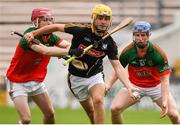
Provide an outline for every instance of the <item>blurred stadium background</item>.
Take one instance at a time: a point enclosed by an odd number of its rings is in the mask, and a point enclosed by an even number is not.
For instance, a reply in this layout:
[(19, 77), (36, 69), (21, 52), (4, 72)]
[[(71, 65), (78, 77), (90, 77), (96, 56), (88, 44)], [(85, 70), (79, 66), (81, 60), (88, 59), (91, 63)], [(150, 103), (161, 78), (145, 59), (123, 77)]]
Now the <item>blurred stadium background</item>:
[[(173, 67), (173, 72), (171, 76), (171, 91), (177, 103), (178, 109), (180, 109), (180, 90), (179, 92), (180, 84), (180, 17), (180, 0), (110, 0), (50, 0), (0, 0), (0, 107), (1, 105), (0, 112), (3, 112), (3, 106), (8, 107), (13, 107), (12, 101), (8, 97), (5, 85), (5, 80), (4, 80), (7, 68), (13, 55), (16, 46), (20, 38), (17, 36), (11, 36), (10, 34), (12, 30), (19, 31), (17, 32), (23, 33), (24, 30), (31, 25), (30, 22), (31, 12), (33, 8), (42, 7), (50, 8), (54, 11), (55, 21), (56, 23), (60, 23), (77, 22), (86, 23), (91, 21), (91, 13), (93, 6), (99, 3), (103, 3), (108, 5), (112, 7), (113, 13), (113, 22), (112, 27), (116, 26), (124, 18), (129, 17), (133, 17), (137, 21), (141, 20), (145, 20), (151, 23), (153, 28), (151, 40), (156, 43), (164, 49), (168, 56), (170, 65)], [(45, 82), (47, 86), (53, 103), (55, 107), (60, 108), (72, 108), (71, 113), (75, 108), (79, 109), (79, 104), (71, 94), (68, 87), (66, 80), (67, 68), (62, 65), (63, 61), (56, 58), (52, 58), (48, 68), (48, 73)], [(126, 45), (130, 42), (132, 38), (131, 27), (129, 27), (124, 30), (114, 34), (113, 36), (119, 47), (119, 52)], [(143, 98), (142, 102), (132, 107), (131, 110), (148, 109), (147, 112), (152, 109), (156, 109), (156, 106), (151, 102), (149, 98)], [(122, 86), (119, 81), (113, 87), (113, 88), (108, 94), (105, 99), (105, 105), (108, 111), (112, 98), (115, 94)], [(105, 78), (108, 79), (110, 75), (111, 67), (106, 58), (104, 63), (105, 73)], [(70, 35), (63, 33), (56, 33), (63, 38), (70, 41), (72, 37)], [(0, 123), (7, 123), (3, 119), (2, 114), (0, 114)], [(140, 113), (140, 115), (145, 116), (144, 114)], [(131, 123), (136, 123), (132, 121)]]

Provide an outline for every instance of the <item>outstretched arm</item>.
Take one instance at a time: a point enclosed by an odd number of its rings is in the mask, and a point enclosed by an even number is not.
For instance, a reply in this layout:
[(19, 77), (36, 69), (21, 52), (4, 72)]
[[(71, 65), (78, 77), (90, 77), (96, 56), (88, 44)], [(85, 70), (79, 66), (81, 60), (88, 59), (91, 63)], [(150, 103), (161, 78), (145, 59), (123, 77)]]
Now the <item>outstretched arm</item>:
[(165, 75), (160, 77), (161, 81), (161, 89), (162, 103), (162, 108), (161, 106), (162, 111), (161, 114), (161, 118), (165, 117), (168, 111), (168, 103), (169, 89), (169, 74)]
[[(133, 87), (130, 83), (128, 76), (129, 78), (129, 76), (125, 69), (121, 64), (119, 61), (120, 60), (110, 60), (111, 63), (115, 71), (116, 75), (121, 82), (122, 80), (122, 82), (127, 89), (129, 93), (129, 94), (132, 98), (136, 100), (140, 98), (138, 96), (133, 94), (134, 92), (138, 92), (140, 90), (137, 88)], [(114, 78), (115, 81), (115, 76), (113, 79), (112, 77), (112, 82)]]
[[(127, 89), (131, 89), (130, 80), (129, 82), (128, 74), (124, 68), (120, 63), (119, 60), (110, 60), (110, 61), (112, 65), (116, 75), (118, 75), (116, 77), (120, 78), (118, 79), (121, 80), (124, 85)], [(115, 77), (111, 80), (113, 80), (114, 79), (115, 81)]]
[(58, 31), (63, 32), (64, 32), (64, 28), (65, 24), (50, 24), (52, 25), (48, 25), (33, 31), (32, 32), (34, 36), (36, 36), (42, 34), (47, 34)]
[(58, 31), (63, 32), (64, 32), (64, 30), (65, 24), (50, 24), (52, 25), (43, 26), (43, 27), (33, 31), (26, 34), (25, 33), (24, 39), (25, 37), (26, 41), (32, 41), (33, 40), (35, 36), (45, 34), (47, 34)]
[(68, 53), (70, 44), (68, 44), (68, 42), (64, 40), (61, 42), (65, 42), (66, 43), (66, 47), (62, 48), (54, 46), (52, 47), (48, 47), (40, 43), (38, 44), (40, 45), (35, 44), (31, 44), (30, 47), (32, 49), (35, 51), (44, 55), (54, 56), (58, 57), (61, 56), (69, 54)]
[(106, 85), (106, 91), (109, 91), (110, 89), (117, 80), (118, 78), (114, 70), (112, 70), (111, 78), (107, 81), (105, 85)]

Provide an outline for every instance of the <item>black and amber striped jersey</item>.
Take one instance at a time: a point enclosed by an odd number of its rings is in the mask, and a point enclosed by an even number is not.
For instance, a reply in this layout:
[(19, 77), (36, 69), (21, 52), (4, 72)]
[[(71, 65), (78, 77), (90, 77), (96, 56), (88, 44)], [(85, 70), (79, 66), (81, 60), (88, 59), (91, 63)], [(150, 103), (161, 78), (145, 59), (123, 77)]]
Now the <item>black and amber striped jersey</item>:
[[(94, 47), (87, 52), (86, 54), (79, 58), (78, 58), (70, 63), (68, 68), (69, 72), (70, 73), (76, 76), (82, 77), (86, 77), (87, 78), (92, 76), (98, 73), (103, 71), (103, 67), (102, 62), (103, 64), (103, 58), (107, 55), (109, 59), (113, 60), (117, 59), (117, 53), (118, 55), (117, 47), (115, 42), (111, 36), (110, 36), (101, 42), (95, 47)], [(90, 45), (95, 43), (99, 43), (97, 42), (103, 38), (99, 36), (98, 36), (92, 32), (91, 25), (92, 24), (66, 24), (65, 27), (65, 32), (73, 35), (71, 49), (80, 48), (85, 48)]]

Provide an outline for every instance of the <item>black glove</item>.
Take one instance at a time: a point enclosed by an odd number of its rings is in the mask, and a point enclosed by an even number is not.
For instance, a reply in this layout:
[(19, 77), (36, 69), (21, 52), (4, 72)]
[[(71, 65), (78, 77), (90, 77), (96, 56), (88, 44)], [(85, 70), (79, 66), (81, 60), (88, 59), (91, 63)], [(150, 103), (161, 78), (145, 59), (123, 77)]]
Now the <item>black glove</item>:
[(78, 57), (82, 56), (84, 50), (80, 48), (75, 48), (77, 49), (70, 49), (68, 53), (68, 54), (72, 56), (72, 55)]

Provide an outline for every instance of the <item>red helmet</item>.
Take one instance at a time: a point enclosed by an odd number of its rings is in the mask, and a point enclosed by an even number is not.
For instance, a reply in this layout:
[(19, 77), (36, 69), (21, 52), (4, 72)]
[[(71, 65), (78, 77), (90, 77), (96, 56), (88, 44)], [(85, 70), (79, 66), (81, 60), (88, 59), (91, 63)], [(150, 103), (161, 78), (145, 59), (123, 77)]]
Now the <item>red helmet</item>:
[(45, 8), (37, 8), (33, 9), (31, 17), (31, 21), (32, 21), (38, 17), (48, 16), (52, 16), (52, 10)]

